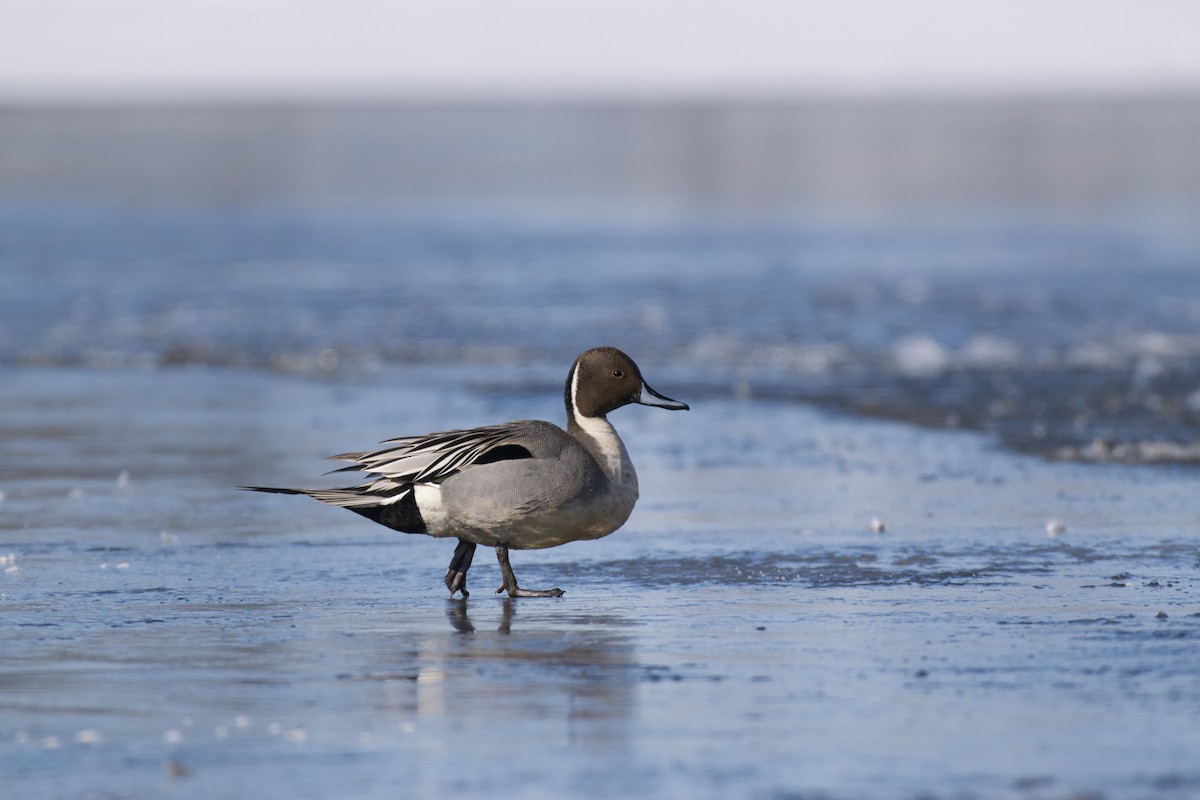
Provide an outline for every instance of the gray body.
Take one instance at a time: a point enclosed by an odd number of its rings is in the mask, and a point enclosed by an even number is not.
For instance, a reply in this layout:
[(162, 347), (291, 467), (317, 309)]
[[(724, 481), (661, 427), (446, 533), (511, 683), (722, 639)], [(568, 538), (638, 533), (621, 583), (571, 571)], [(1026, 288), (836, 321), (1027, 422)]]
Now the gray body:
[[(573, 540), (599, 538), (615, 531), (627, 520), (638, 497), (637, 477), (625, 454), (626, 469), (607, 472), (600, 464), (607, 460), (591, 437), (584, 435), (577, 437), (546, 421), (517, 421), (508, 426), (516, 443), (530, 451), (530, 457), (469, 466), (439, 485), (440, 513), (431, 504), (422, 510), (429, 533), (436, 536), (454, 536), (486, 546), (504, 545), (513, 549), (536, 549), (556, 546)], [(425, 494), (418, 486), (418, 508)]]
[(660, 395), (646, 385), (631, 358), (611, 347), (586, 351), (573, 364), (564, 389), (568, 423), (565, 430), (549, 422), (524, 420), (497, 425), (393, 439), (385, 449), (332, 457), (352, 464), (340, 471), (363, 471), (373, 478), (367, 483), (343, 489), (283, 489), (248, 487), (260, 491), (307, 495), (328, 504), (347, 508), (396, 530), (460, 540), (446, 580), (449, 589), (467, 594), (464, 580), (476, 545), (495, 546), (510, 596), (561, 595), (560, 589), (535, 592), (519, 589), (508, 565), (507, 549), (537, 549), (606, 536), (625, 524), (638, 498), (637, 476), (624, 445), (607, 418), (607, 412), (632, 402), (682, 410), (688, 406)]

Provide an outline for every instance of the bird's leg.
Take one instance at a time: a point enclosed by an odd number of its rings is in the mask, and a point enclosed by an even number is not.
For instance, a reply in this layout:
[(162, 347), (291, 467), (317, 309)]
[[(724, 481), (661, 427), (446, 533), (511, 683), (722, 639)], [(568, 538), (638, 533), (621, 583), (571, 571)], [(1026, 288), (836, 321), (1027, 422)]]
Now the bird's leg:
[(565, 593), (560, 589), (556, 588), (544, 590), (527, 590), (519, 587), (509, 560), (508, 547), (499, 544), (496, 548), (497, 558), (502, 571), (503, 583), (501, 587), (497, 589), (497, 593), (506, 592), (509, 597), (560, 597)]
[(469, 597), (466, 584), (466, 575), (471, 565), (477, 544), (460, 538), (451, 561), (445, 575), (444, 581), (452, 597), (456, 591), (460, 591), (463, 598)]

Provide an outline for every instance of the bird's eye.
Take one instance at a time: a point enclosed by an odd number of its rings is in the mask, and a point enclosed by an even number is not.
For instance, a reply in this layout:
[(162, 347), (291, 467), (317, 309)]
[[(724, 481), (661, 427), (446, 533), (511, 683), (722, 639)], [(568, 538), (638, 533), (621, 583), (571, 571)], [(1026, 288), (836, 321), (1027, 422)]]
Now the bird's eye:
[(614, 378), (622, 378), (624, 374), (621, 369), (615, 369), (612, 374)]

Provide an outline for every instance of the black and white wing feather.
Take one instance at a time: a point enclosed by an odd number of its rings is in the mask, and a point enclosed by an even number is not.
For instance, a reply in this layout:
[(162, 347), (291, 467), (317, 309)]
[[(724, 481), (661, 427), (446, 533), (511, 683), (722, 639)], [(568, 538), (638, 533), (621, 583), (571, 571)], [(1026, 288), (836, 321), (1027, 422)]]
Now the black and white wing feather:
[(326, 504), (353, 509), (392, 504), (403, 500), (412, 492), (415, 484), (436, 484), (473, 465), (509, 459), (530, 457), (530, 451), (519, 443), (525, 427), (521, 422), (397, 438), (382, 442), (392, 446), (374, 451), (340, 454), (329, 458), (351, 464), (333, 472), (365, 472), (374, 479), (356, 486), (339, 489), (319, 489), (305, 490), (244, 487), (261, 491), (308, 495)]
[[(395, 446), (371, 452), (334, 455), (330, 460), (350, 462), (352, 466), (335, 471), (361, 471), (402, 483), (438, 483), (469, 465), (516, 457), (529, 457), (527, 449), (522, 455), (516, 452), (520, 446), (517, 442), (523, 430), (518, 425), (510, 424), (455, 430), (418, 436), (401, 437), (383, 442)], [(501, 457), (494, 456), (499, 451)]]

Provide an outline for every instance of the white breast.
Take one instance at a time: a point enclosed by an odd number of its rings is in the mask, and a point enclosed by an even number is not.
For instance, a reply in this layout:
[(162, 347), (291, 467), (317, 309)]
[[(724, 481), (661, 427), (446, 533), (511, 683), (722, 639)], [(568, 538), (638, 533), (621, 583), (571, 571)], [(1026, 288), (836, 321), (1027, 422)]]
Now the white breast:
[(598, 444), (598, 463), (609, 482), (612, 491), (619, 495), (631, 493), (636, 500), (638, 488), (637, 476), (625, 446), (614, 428), (606, 419), (579, 417), (578, 422), (583, 431)]

